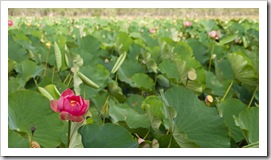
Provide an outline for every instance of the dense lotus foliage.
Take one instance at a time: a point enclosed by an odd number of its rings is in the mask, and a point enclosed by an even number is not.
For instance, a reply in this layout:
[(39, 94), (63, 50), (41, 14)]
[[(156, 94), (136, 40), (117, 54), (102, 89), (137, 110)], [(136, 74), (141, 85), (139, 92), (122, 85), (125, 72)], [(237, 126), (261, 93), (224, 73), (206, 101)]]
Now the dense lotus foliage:
[[(123, 19), (94, 17), (90, 18), (20, 18), (10, 17), (8, 35), (8, 116), (9, 132), (8, 143), (10, 148), (67, 148), (125, 148), (129, 147), (140, 148), (244, 148), (259, 147), (259, 26), (258, 21), (244, 19), (236, 20), (228, 20), (210, 19), (196, 20), (177, 18), (157, 18), (153, 17), (127, 18)], [(60, 120), (59, 113), (52, 111), (51, 106), (58, 112), (56, 104), (50, 105), (50, 101), (55, 102), (61, 97), (61, 93), (70, 87), (75, 96), (81, 96), (83, 100), (77, 98), (80, 105), (86, 108), (80, 121), (71, 123), (69, 142), (67, 145), (68, 122), (65, 117)], [(72, 98), (69, 110), (76, 104)]]

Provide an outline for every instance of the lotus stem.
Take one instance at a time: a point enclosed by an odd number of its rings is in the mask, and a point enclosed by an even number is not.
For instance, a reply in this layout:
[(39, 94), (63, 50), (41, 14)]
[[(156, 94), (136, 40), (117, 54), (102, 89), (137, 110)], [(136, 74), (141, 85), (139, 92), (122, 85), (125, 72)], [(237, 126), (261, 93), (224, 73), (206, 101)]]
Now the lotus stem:
[(150, 128), (149, 128), (147, 133), (146, 134), (143, 139), (146, 139), (150, 132)]
[(233, 84), (233, 80), (232, 80), (228, 88), (221, 101), (225, 101), (224, 100), (227, 95)]
[(69, 148), (70, 140), (70, 135), (71, 125), (71, 121), (69, 119), (68, 124), (68, 130), (67, 143), (67, 148)]
[(67, 86), (69, 86), (73, 78), (73, 76), (71, 75), (68, 82)]
[(211, 55), (209, 60), (209, 64), (208, 71), (212, 70), (211, 69), (212, 61), (212, 57), (214, 49), (214, 45), (213, 44)]
[(253, 95), (247, 107), (247, 108), (251, 108), (250, 107), (255, 96), (256, 91), (258, 90), (258, 86), (257, 86), (253, 93)]
[(47, 53), (45, 65), (45, 71), (44, 69), (43, 79), (46, 75), (47, 67), (49, 56), (49, 51), (48, 49)]
[(167, 148), (170, 148), (172, 141), (173, 134), (171, 137)]
[(70, 76), (70, 74), (68, 74), (63, 82), (64, 85)]
[(51, 80), (52, 82), (53, 83), (55, 71), (55, 67), (53, 67), (52, 78)]

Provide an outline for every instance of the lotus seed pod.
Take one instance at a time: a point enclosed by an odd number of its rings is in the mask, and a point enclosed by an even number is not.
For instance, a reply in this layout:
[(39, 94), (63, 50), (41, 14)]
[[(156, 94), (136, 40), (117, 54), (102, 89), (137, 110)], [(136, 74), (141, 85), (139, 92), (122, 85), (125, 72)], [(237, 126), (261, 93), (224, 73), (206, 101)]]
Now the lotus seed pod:
[(188, 79), (191, 80), (191, 81), (196, 80), (197, 76), (196, 72), (193, 70), (192, 70), (188, 72)]
[(211, 106), (210, 105), (213, 101), (213, 97), (211, 95), (207, 95), (205, 98), (205, 102), (207, 106)]
[(25, 24), (27, 27), (30, 27), (31, 25), (29, 22)]
[(104, 60), (105, 63), (109, 63), (109, 60), (107, 59)]
[(31, 148), (41, 148), (39, 143), (35, 141), (32, 141), (31, 144)]
[(47, 41), (46, 46), (49, 50), (51, 46), (51, 44), (52, 43), (48, 42)]
[(71, 67), (70, 71), (74, 73), (76, 70), (74, 67)]
[(216, 54), (212, 54), (211, 57), (211, 59), (215, 59), (216, 58)]

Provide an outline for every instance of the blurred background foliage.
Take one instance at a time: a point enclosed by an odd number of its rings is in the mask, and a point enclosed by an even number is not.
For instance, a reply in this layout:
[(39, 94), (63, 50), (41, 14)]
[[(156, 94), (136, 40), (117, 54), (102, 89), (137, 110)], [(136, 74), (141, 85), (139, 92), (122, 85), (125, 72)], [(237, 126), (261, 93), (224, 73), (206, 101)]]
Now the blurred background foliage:
[(57, 16), (78, 17), (99, 16), (106, 17), (111, 16), (109, 17), (116, 16), (120, 17), (131, 16), (157, 16), (161, 17), (166, 16), (166, 17), (171, 16), (183, 18), (192, 18), (196, 19), (203, 18), (221, 18), (225, 19), (240, 18), (245, 18), (258, 19), (259, 12), (258, 9), (252, 8), (193, 8), (137, 8), (11, 8), (8, 10), (9, 16)]

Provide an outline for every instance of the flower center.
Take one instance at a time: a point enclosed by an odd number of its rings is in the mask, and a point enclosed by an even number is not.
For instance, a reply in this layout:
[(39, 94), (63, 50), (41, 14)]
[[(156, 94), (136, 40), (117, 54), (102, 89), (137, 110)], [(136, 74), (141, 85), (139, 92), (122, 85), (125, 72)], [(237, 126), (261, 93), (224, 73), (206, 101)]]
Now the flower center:
[(70, 101), (71, 105), (74, 106), (75, 106), (76, 102), (77, 101), (72, 101), (74, 100)]

